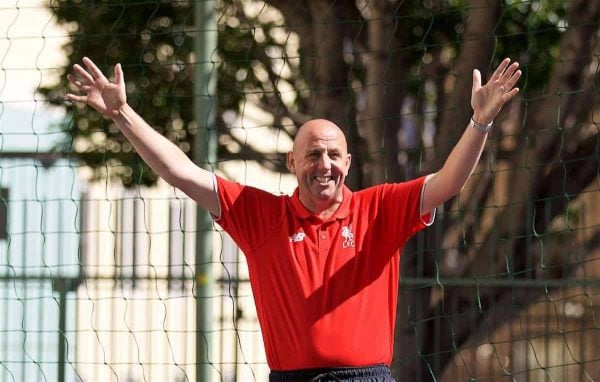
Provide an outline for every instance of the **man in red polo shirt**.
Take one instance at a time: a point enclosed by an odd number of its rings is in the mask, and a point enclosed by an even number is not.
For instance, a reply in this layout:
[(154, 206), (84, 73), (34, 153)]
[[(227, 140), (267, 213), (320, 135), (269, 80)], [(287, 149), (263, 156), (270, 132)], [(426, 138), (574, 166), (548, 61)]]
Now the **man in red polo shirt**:
[(351, 163), (344, 135), (337, 125), (325, 120), (311, 120), (299, 129), (287, 161), (289, 168), (297, 177), (298, 187), (292, 196), (276, 196), (258, 189), (228, 181), (198, 167), (180, 150), (148, 125), (126, 102), (124, 78), (119, 63), (115, 67), (115, 83), (110, 83), (92, 61), (84, 57), (85, 69), (78, 64), (69, 79), (84, 95), (67, 94), (69, 100), (86, 103), (113, 120), (148, 164), (171, 185), (179, 188), (208, 210), (238, 244), (247, 257), (251, 283), (264, 340), (271, 381), (345, 380), (360, 381), (394, 381), (389, 368), (392, 358), (399, 269), (399, 254), (409, 237), (432, 222), (434, 208), (460, 192), (477, 164), (493, 121), (502, 106), (520, 91), (514, 87), (521, 74), (517, 64), (505, 59), (483, 87), (479, 71), (474, 71), (471, 103), (474, 113), (463, 135), (439, 172), (404, 183), (379, 185), (354, 193), (343, 184)]
[(354, 366), (390, 365), (392, 358), (393, 338), (399, 275), (399, 250), (408, 238), (431, 220), (430, 213), (421, 218), (420, 206), (424, 177), (406, 183), (381, 185), (352, 193), (343, 183), (351, 162), (343, 133), (334, 123), (323, 120), (313, 120), (302, 126), (295, 140), (293, 152), (288, 155), (289, 168), (297, 175), (299, 186), (292, 196), (275, 196), (261, 190), (216, 178), (220, 205), (217, 222), (230, 234), (246, 255), (252, 287), (270, 368), (279, 371)]

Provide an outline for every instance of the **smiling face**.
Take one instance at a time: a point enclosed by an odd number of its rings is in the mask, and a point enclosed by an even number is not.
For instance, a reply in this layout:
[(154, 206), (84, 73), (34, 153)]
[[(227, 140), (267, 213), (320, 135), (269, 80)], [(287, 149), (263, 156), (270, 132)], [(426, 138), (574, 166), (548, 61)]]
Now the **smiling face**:
[(287, 163), (292, 173), (296, 175), (298, 183), (300, 200), (306, 208), (315, 213), (330, 212), (335, 211), (341, 202), (343, 197), (342, 192), (345, 178), (350, 167), (351, 157), (348, 153), (346, 141), (343, 133), (338, 126), (328, 120), (310, 120), (300, 128), (294, 142), (293, 151), (287, 154)]

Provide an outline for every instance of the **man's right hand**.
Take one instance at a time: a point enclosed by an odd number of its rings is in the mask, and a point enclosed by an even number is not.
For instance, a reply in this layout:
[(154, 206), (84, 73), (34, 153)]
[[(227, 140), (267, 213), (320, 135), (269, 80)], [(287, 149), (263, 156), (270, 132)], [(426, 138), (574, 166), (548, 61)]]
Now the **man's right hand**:
[(83, 102), (92, 107), (104, 116), (108, 118), (114, 118), (118, 116), (120, 110), (126, 103), (126, 95), (124, 77), (120, 63), (114, 66), (114, 83), (109, 81), (98, 67), (89, 58), (83, 57), (83, 63), (88, 70), (77, 64), (73, 65), (73, 74), (69, 74), (67, 77), (70, 83), (74, 85), (83, 95), (67, 94), (66, 99), (76, 102)]

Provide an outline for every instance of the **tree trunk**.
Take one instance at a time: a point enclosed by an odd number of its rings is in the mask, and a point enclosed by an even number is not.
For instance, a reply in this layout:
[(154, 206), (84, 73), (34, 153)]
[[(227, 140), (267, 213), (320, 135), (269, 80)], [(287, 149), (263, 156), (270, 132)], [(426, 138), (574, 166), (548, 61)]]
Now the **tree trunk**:
[(383, 183), (385, 179), (385, 163), (383, 151), (383, 131), (382, 127), (384, 119), (383, 106), (385, 91), (384, 75), (386, 62), (388, 58), (385, 44), (390, 39), (386, 37), (385, 12), (385, 0), (376, 0), (368, 3), (365, 14), (367, 20), (368, 40), (368, 48), (366, 68), (367, 76), (365, 84), (367, 99), (367, 104), (364, 112), (359, 118), (359, 129), (367, 144), (367, 160), (363, 165), (363, 172), (365, 176), (365, 182), (366, 186)]
[[(499, 12), (497, 2), (489, 0), (471, 0), (463, 45), (452, 77), (447, 80), (453, 83), (451, 92), (445, 96), (437, 130), (434, 144), (435, 148), (433, 164), (427, 171), (437, 171), (441, 166), (463, 132), (471, 112), (469, 99), (472, 85), (472, 77), (471, 73), (473, 68), (488, 68), (492, 53), (493, 41), (493, 27), (496, 23)], [(433, 362), (420, 354), (431, 353), (435, 344), (434, 328), (443, 329), (439, 322), (431, 326), (427, 320), (432, 312), (428, 309), (432, 288), (409, 288), (399, 296), (398, 307), (398, 318), (396, 323), (395, 346), (396, 351), (393, 366), (396, 377), (400, 380), (408, 380), (423, 381), (432, 380), (443, 371), (444, 364)], [(407, 259), (403, 256), (403, 275), (414, 275), (417, 258)], [(433, 257), (427, 256), (420, 261), (424, 264), (426, 273), (418, 276), (432, 275), (433, 269)], [(435, 239), (437, 235), (425, 232), (425, 236)], [(440, 238), (435, 245), (440, 246), (442, 242)]]
[(353, 95), (349, 87), (350, 69), (343, 56), (344, 42), (343, 20), (347, 5), (335, 3), (325, 0), (310, 0), (308, 5), (313, 22), (312, 26), (311, 37), (307, 39), (301, 35), (303, 56), (307, 58), (307, 64), (311, 73), (308, 77), (313, 79), (310, 85), (311, 93), (307, 114), (314, 118), (324, 118), (335, 122), (344, 132), (348, 142), (349, 150), (353, 155), (352, 168), (347, 179), (347, 183), (351, 188), (358, 189), (362, 187), (362, 179), (360, 170), (362, 161), (360, 147), (356, 130), (356, 114)]
[(472, 114), (470, 102), (472, 85), (472, 70), (478, 68), (482, 73), (482, 81), (485, 83), (493, 52), (494, 36), (494, 29), (500, 13), (499, 2), (494, 0), (470, 0), (465, 30), (462, 40), (461, 49), (453, 72), (445, 82), (450, 85), (451, 91), (445, 96), (445, 104), (441, 112), (442, 116), (435, 137), (435, 157), (431, 170), (436, 171), (441, 167), (461, 135)]

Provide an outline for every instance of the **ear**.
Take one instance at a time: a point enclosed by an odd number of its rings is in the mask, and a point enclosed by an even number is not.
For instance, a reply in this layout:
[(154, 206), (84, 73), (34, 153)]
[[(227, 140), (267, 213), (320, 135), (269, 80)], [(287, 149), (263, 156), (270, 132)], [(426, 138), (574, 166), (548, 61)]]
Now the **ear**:
[(295, 174), (295, 164), (293, 154), (291, 151), (286, 154), (286, 163), (288, 168), (292, 174)]
[(347, 154), (346, 163), (346, 167), (345, 176), (347, 176), (348, 175), (351, 164), (351, 158), (352, 158), (351, 154)]

